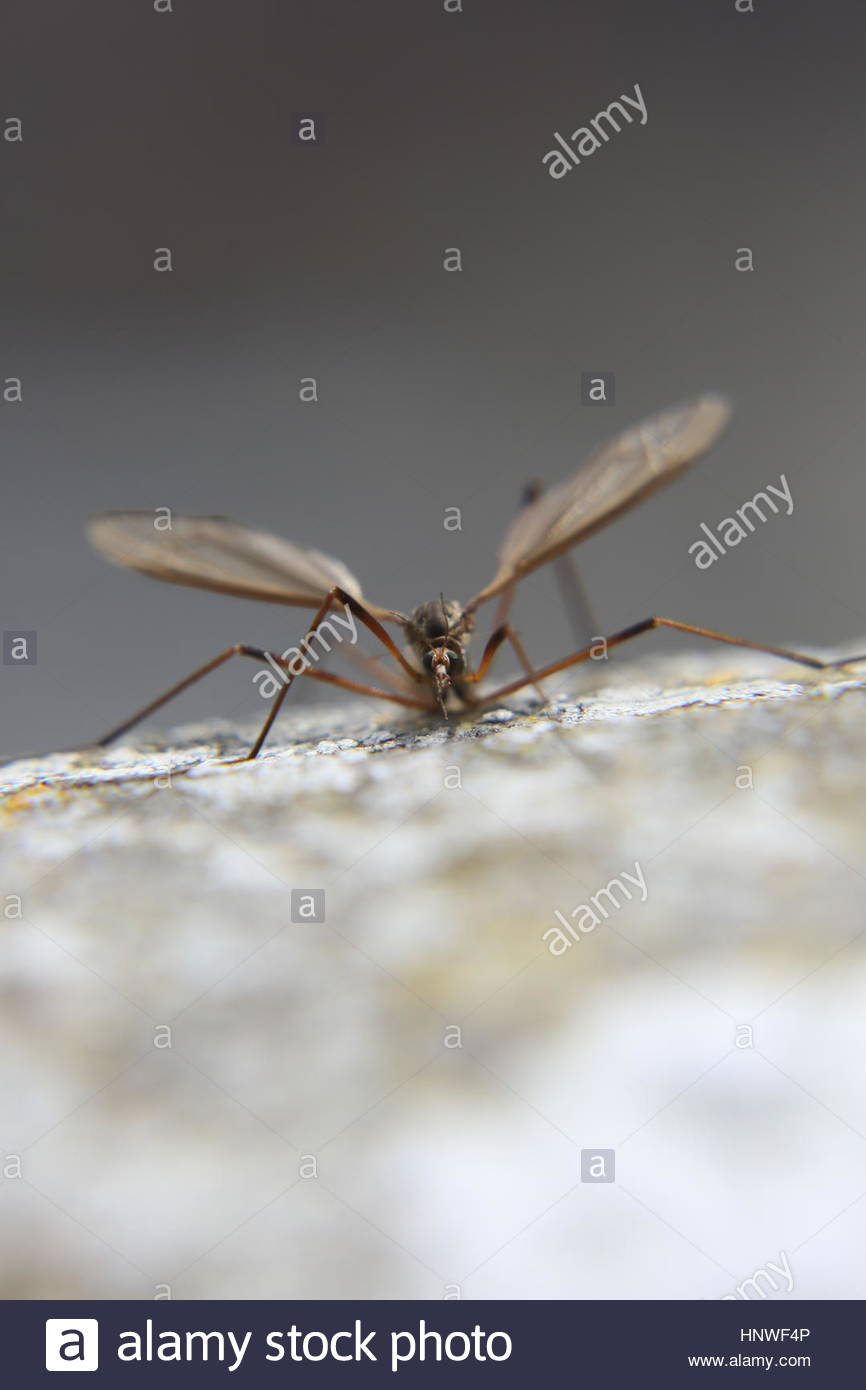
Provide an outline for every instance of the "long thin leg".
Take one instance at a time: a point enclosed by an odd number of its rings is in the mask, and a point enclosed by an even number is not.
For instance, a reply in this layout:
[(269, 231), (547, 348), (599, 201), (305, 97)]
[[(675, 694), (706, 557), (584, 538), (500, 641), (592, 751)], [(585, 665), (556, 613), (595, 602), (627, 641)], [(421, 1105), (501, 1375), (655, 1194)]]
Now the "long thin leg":
[[(759, 651), (820, 670), (855, 663), (866, 658), (853, 657), (840, 661), (826, 661), (787, 649), (739, 638), (690, 624), (661, 617), (650, 617), (607, 638), (606, 648), (611, 648), (642, 634), (663, 626), (732, 645)], [(590, 658), (597, 649), (598, 643), (593, 643), (576, 653), (510, 683), (484, 697), (485, 703), (495, 701), (522, 688)]]
[(569, 553), (556, 558), (553, 563), (554, 573), (564, 605), (569, 615), (573, 635), (576, 641), (584, 640), (598, 630), (593, 608), (578, 567)]
[(477, 669), (464, 678), (466, 683), (477, 683), (483, 679), (500, 647), (506, 640), (510, 640), (516, 651), (529, 677), (533, 669), (516, 633), (509, 625), (505, 624), (496, 629), (491, 635), (486, 644)]
[[(515, 593), (515, 585), (511, 584), (502, 591), (493, 619), (493, 632), (505, 627), (511, 609)], [(520, 511), (524, 510), (541, 496), (544, 490), (544, 483), (538, 479), (534, 479), (527, 482), (524, 487), (520, 502)]]
[(548, 697), (533, 669), (531, 662), (521, 639), (513, 629), (509, 628), (508, 637), (517, 654), (528, 680), (532, 685), (542, 703), (547, 703)]
[[(563, 604), (568, 614), (574, 638), (577, 642), (583, 642), (597, 631), (597, 621), (577, 564), (571, 552), (566, 552), (555, 559), (552, 566)], [(521, 506), (527, 507), (539, 498), (545, 490), (544, 483), (538, 479), (533, 479), (525, 485)], [(505, 623), (514, 587), (504, 594), (495, 621), (495, 627)]]
[(411, 708), (421, 709), (430, 713), (431, 707), (429, 702), (401, 694), (396, 691), (386, 690), (355, 681), (342, 675), (318, 669), (308, 669), (302, 674), (307, 678), (325, 682), (353, 692), (386, 700)]
[[(400, 671), (383, 665), (378, 658), (367, 652), (361, 651), (358, 647), (344, 644), (341, 653), (354, 663), (370, 677), (385, 684), (388, 688), (402, 695), (407, 694), (410, 688), (408, 680)], [(309, 670), (303, 674), (310, 675)]]
[[(483, 679), (502, 643), (507, 640), (511, 643), (526, 674), (527, 683), (533, 683), (541, 701), (546, 701), (547, 697), (536, 676), (525, 648), (518, 634), (507, 623), (496, 629), (489, 638), (476, 671), (464, 677), (464, 684), (476, 683)], [(486, 702), (487, 696), (482, 702)]]
[(107, 733), (97, 741), (97, 746), (107, 746), (190, 686), (217, 668), (234, 655), (243, 655), (266, 661), (275, 661), (279, 664), (281, 659), (273, 654), (261, 649), (243, 644), (235, 644), (196, 670), (158, 697), (140, 709), (130, 718)]
[[(100, 738), (95, 746), (106, 747), (141, 722), (176, 696), (234, 656), (241, 655), (276, 666), (288, 672), (288, 663), (278, 654), (245, 644), (235, 644), (190, 674), (139, 710), (135, 714)], [(410, 708), (429, 709), (428, 702), (360, 683), (339, 675), (307, 667), (302, 674), (307, 678), (317, 679), (357, 693), (391, 701)], [(268, 730), (273, 721), (269, 719)]]
[(507, 624), (507, 619), (512, 606), (515, 592), (515, 585), (511, 584), (504, 589), (501, 595), (494, 615), (493, 624), (494, 634), (504, 628)]
[[(310, 672), (308, 655), (314, 635), (335, 600), (342, 602), (383, 644), (394, 657), (403, 670), (417, 683), (425, 678), (410, 666), (382, 625), (362, 604), (340, 586), (335, 586), (325, 597), (299, 646), (302, 658), (307, 662), (306, 673)], [(248, 755), (249, 761), (256, 758), (296, 677), (304, 668), (290, 669), (286, 666), (286, 678), (275, 698), (258, 737)]]

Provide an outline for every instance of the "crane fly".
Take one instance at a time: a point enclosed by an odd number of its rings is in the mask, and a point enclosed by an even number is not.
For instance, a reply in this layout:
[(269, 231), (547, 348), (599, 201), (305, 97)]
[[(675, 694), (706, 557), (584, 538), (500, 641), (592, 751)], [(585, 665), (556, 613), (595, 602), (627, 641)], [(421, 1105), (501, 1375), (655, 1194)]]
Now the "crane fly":
[[(107, 745), (187, 688), (236, 655), (267, 662), (281, 672), (282, 682), (247, 759), (256, 759), (297, 674), (414, 709), (447, 715), (449, 707), (480, 708), (590, 658), (600, 640), (538, 670), (533, 668), (520, 638), (506, 620), (515, 586), (534, 571), (552, 561), (670, 481), (715, 444), (731, 413), (723, 397), (708, 395), (660, 413), (596, 449), (573, 476), (531, 500), (516, 516), (501, 542), (494, 578), (465, 604), (441, 596), (418, 606), (409, 615), (376, 605), (365, 598), (358, 581), (341, 562), (318, 551), (220, 517), (176, 516), (167, 530), (158, 530), (151, 512), (109, 512), (96, 515), (88, 524), (89, 541), (109, 561), (175, 584), (199, 587), (240, 597), (314, 609), (316, 613), (298, 648), (306, 662), (300, 666), (268, 650), (237, 643), (214, 657), (98, 741)], [(388, 673), (372, 658), (368, 663), (385, 678), (386, 690), (314, 667), (307, 658), (316, 633), (335, 604), (341, 604), (375, 636), (396, 664)], [(818, 669), (840, 664), (653, 615), (605, 639), (605, 651), (660, 626), (767, 653)], [(523, 675), (482, 695), (478, 689), (500, 648), (508, 642), (522, 666)], [(468, 650), (479, 607), (498, 596), (496, 622), (474, 671), (469, 665)], [(402, 651), (385, 626), (400, 628), (405, 646)]]

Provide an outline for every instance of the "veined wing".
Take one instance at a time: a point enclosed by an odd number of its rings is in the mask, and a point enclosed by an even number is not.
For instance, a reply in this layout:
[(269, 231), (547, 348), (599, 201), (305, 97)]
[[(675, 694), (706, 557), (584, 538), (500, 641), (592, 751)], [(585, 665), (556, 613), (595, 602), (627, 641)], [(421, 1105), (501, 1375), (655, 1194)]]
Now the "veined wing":
[(469, 612), (625, 512), (653, 491), (673, 480), (676, 475), (713, 445), (729, 418), (730, 408), (722, 396), (708, 395), (658, 414), (597, 449), (573, 476), (551, 489), (518, 514), (504, 538), (498, 554), (499, 568), (491, 583), (468, 603)]
[(129, 511), (99, 513), (87, 523), (87, 536), (94, 547), (109, 561), (172, 583), (208, 589), (241, 597), (298, 606), (317, 607), (331, 588), (338, 584), (382, 620), (397, 616), (364, 600), (359, 582), (340, 561), (317, 551), (221, 517), (169, 516), (165, 529), (158, 529), (154, 513)]

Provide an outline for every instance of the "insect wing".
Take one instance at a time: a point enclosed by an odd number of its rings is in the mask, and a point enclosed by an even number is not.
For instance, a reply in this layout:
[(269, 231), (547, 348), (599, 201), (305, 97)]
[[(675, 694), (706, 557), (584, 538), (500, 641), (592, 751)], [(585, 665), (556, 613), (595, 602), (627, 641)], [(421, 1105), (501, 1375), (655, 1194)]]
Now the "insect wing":
[(730, 408), (721, 396), (708, 395), (689, 403), (672, 408), (627, 431), (596, 450), (574, 475), (540, 496), (517, 516), (506, 534), (498, 553), (499, 568), (492, 582), (466, 605), (473, 609), (623, 513), (653, 491), (671, 481), (682, 470), (712, 446), (729, 419)]
[(314, 550), (221, 517), (168, 516), (165, 529), (160, 529), (152, 512), (106, 512), (91, 518), (86, 529), (90, 542), (109, 561), (172, 583), (199, 587), (243, 597), (300, 606), (317, 606), (333, 586), (340, 585), (355, 598), (362, 599), (360, 583), (340, 561)]

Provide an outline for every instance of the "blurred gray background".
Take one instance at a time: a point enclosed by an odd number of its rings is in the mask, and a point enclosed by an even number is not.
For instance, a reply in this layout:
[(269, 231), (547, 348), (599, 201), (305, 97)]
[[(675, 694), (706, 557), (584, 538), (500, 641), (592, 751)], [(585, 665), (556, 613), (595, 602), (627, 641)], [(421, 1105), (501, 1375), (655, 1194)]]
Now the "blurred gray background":
[[(713, 387), (732, 396), (738, 414), (721, 448), (688, 477), (580, 548), (581, 563), (605, 632), (655, 612), (771, 641), (838, 647), (866, 634), (863, 550), (863, 77), (866, 14), (858, 4), (757, 0), (756, 15), (738, 14), (733, 0), (465, 1), (463, 14), (447, 14), (439, 0), (185, 1), (161, 15), (143, 0), (94, 0), (83, 9), (39, 0), (9, 0), (5, 8), (0, 115), (23, 120), (23, 143), (3, 142), (2, 377), (21, 377), (24, 402), (0, 404), (5, 485), (1, 512), (2, 630), (38, 632), (38, 664), (2, 668), (2, 751), (7, 755), (88, 740), (229, 643), (240, 640), (286, 648), (302, 632), (304, 613), (168, 587), (110, 568), (86, 547), (81, 522), (94, 509), (135, 507), (229, 514), (341, 556), (376, 602), (406, 608), (441, 591), (465, 599), (491, 577), (495, 547), (527, 476), (562, 477), (602, 437), (676, 400)], [(649, 112), (560, 182), (540, 162), (557, 129), (568, 133), (639, 82)], [(703, 574), (687, 546), (783, 471), (794, 494), (794, 516), (777, 516)], [(551, 660), (574, 645), (549, 572), (527, 582), (516, 613), (533, 656)], [(175, 704), (162, 721), (260, 712), (247, 669), (225, 669)], [(615, 407), (581, 406), (581, 372), (615, 371)], [(321, 118), (316, 146), (295, 141), (298, 116)], [(733, 260), (740, 246), (753, 248), (755, 273), (737, 274)], [(153, 271), (155, 248), (172, 248), (173, 274)], [(462, 508), (463, 532), (443, 530), (444, 508)], [(318, 403), (298, 400), (300, 378), (317, 378)], [(446, 247), (461, 248), (463, 273), (442, 270)]]

